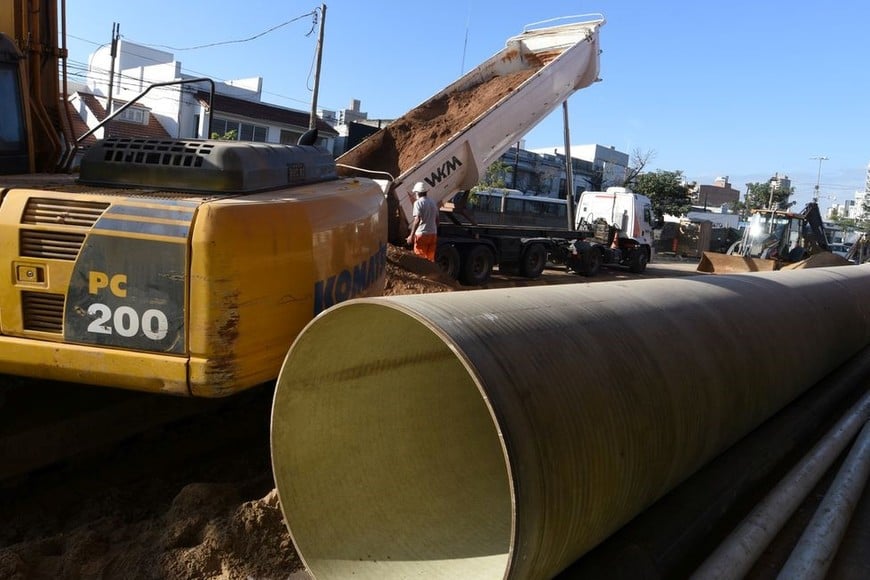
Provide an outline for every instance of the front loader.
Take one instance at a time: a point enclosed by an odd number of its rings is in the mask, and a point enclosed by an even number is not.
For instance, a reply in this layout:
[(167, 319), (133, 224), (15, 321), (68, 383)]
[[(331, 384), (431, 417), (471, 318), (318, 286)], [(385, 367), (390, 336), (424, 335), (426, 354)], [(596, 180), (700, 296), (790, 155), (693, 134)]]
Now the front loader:
[(848, 261), (830, 251), (817, 203), (810, 201), (800, 213), (771, 209), (756, 210), (750, 219), (749, 226), (744, 230), (742, 239), (734, 243), (726, 254), (704, 251), (697, 271), (709, 273), (738, 273), (848, 265)]

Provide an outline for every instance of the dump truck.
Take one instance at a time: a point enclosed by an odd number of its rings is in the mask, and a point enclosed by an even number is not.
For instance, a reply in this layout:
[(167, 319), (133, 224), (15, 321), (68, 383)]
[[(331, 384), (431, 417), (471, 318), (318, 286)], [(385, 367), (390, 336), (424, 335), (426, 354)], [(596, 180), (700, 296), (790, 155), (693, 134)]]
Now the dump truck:
[[(440, 204), (477, 185), (486, 169), (523, 135), (578, 89), (590, 85), (598, 79), (598, 28), (605, 22), (601, 15), (573, 17), (574, 23), (542, 27), (532, 24), (521, 34), (509, 40), (503, 49), (457, 80), (337, 159), (343, 175), (387, 175), (391, 179), (390, 240), (397, 245), (404, 244), (414, 199), (410, 192), (413, 183), (421, 181), (428, 185), (430, 198)], [(436, 259), (445, 274), (466, 284), (477, 285), (484, 283), (496, 265), (502, 270), (533, 278), (541, 274), (550, 252), (565, 246), (564, 242), (580, 236), (570, 228), (567, 218), (563, 227), (527, 228), (504, 226), (496, 227), (441, 220)]]
[(740, 240), (731, 245), (725, 254), (713, 252), (703, 252), (697, 270), (706, 273), (734, 273), (847, 265), (850, 261), (830, 252), (820, 212), (816, 202), (809, 202), (800, 213), (777, 209), (760, 209), (753, 212)]
[[(635, 273), (643, 273), (652, 256), (652, 212), (650, 199), (621, 187), (611, 187), (602, 192), (590, 191), (578, 195), (574, 227), (569, 229), (566, 200), (525, 195), (509, 190), (485, 191), (476, 195), (485, 198), (481, 205), (483, 223), (468, 223), (457, 218), (454, 212), (441, 212), (450, 219), (444, 219), (439, 227), (440, 242), (437, 259), (445, 272), (467, 283), (480, 284), (489, 274), (493, 261), (498, 264), (499, 270), (532, 278), (540, 276), (547, 262), (563, 265), (572, 271), (585, 276), (595, 276), (603, 265), (626, 267)], [(465, 246), (469, 259), (463, 260), (459, 248)], [(475, 217), (459, 213), (467, 219)], [(480, 245), (491, 248), (479, 250)]]
[[(412, 184), (424, 180), (436, 202), (477, 183), (486, 167), (569, 96), (598, 78), (600, 15), (532, 26), (511, 38), (499, 52), (360, 146), (375, 155), (396, 154), (395, 164), (356, 163), (359, 150), (351, 150), (336, 162), (330, 152), (311, 144), (286, 145), (190, 139), (104, 138), (85, 152), (78, 175), (51, 172), (67, 154), (72, 137), (65, 122), (56, 72), (66, 53), (58, 44), (58, 7), (54, 0), (16, 1), (0, 10), (0, 27), (9, 74), (0, 75), (2, 94), (14, 94), (20, 107), (3, 107), (21, 132), (18, 156), (0, 157), (0, 174), (25, 171), (24, 175), (0, 175), (0, 259), (9, 266), (0, 283), (0, 373), (183, 396), (223, 397), (274, 379), (293, 339), (314, 316), (342, 301), (384, 293), (387, 242), (410, 226)], [(61, 141), (62, 147), (45, 148), (37, 127)], [(452, 104), (471, 103), (458, 117)], [(398, 138), (398, 147), (386, 149), (383, 141)]]

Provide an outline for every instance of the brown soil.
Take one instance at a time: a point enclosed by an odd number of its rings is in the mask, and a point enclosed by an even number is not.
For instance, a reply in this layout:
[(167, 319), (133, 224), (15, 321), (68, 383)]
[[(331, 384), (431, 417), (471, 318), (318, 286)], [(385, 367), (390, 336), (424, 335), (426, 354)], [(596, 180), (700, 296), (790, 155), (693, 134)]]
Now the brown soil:
[(494, 77), (469, 89), (433, 99), (414, 109), (371, 136), (358, 146), (338, 158), (339, 163), (370, 170), (386, 172), (396, 178), (429, 154), (499, 101), (533, 74), (537, 69), (531, 68), (507, 75)]
[(396, 295), (417, 294), (452, 291), (460, 287), (457, 282), (443, 275), (436, 264), (418, 256), (407, 250), (389, 244), (387, 258), (387, 277), (384, 295)]

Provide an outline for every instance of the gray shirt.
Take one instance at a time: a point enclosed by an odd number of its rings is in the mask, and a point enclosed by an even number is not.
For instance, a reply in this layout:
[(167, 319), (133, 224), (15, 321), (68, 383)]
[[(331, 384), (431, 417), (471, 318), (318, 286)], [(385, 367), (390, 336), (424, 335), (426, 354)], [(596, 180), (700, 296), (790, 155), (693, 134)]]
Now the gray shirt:
[(413, 209), (413, 217), (420, 217), (420, 223), (414, 233), (418, 235), (429, 234), (437, 234), (437, 229), (438, 215), (439, 211), (436, 203), (427, 196), (421, 196), (414, 202)]

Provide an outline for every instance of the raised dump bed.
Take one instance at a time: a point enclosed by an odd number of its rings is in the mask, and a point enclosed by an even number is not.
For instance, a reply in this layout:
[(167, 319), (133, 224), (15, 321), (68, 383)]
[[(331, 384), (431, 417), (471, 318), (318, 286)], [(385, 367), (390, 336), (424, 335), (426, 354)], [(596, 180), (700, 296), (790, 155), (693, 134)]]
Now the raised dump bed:
[(591, 84), (597, 79), (599, 70), (599, 30), (605, 21), (601, 15), (568, 17), (572, 22), (554, 26), (535, 27), (550, 22), (527, 26), (523, 33), (508, 40), (505, 48), (447, 87), (337, 159), (344, 175), (352, 175), (357, 168), (389, 174), (403, 223), (409, 223), (414, 198), (410, 192), (413, 182), (424, 181), (430, 186), (429, 197), (440, 203), (456, 192), (476, 185), (486, 168), (574, 92)]

